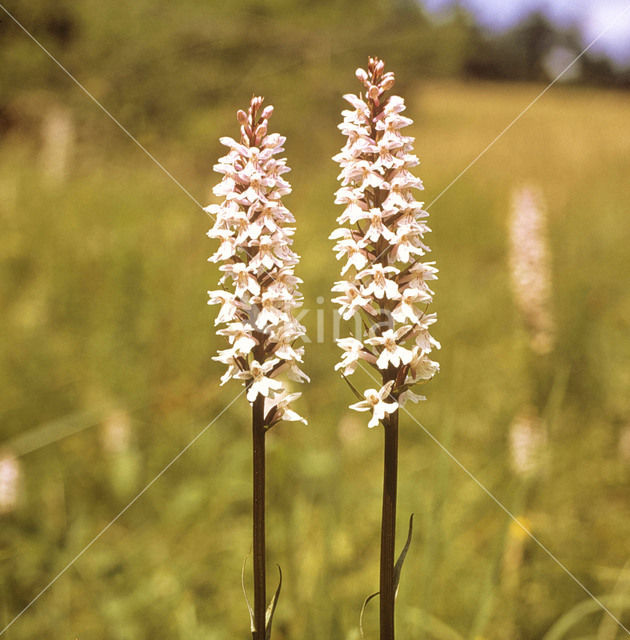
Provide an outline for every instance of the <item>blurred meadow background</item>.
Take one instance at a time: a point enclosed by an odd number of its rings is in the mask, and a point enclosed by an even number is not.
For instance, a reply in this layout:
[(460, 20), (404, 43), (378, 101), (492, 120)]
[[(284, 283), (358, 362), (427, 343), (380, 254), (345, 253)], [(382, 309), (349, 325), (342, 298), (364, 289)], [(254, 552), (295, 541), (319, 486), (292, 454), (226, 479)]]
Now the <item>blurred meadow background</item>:
[[(211, 223), (195, 202), (210, 203), (220, 135), (239, 135), (234, 113), (256, 92), (275, 105), (274, 130), (284, 133), (294, 193), (285, 200), (299, 222), (296, 235), (309, 335), (305, 369), (313, 377), (298, 405), (310, 425), (280, 424), (268, 437), (268, 552), (270, 589), (278, 562), (286, 577), (273, 628), (275, 639), (357, 640), (360, 604), (377, 586), (383, 433), (367, 429), (365, 416), (346, 409), (353, 397), (333, 369), (339, 353), (332, 340), (333, 314), (329, 291), (339, 272), (327, 238), (340, 211), (333, 203), (342, 94), (360, 90), (353, 71), (371, 54), (381, 56), (398, 77), (396, 92), (406, 97), (427, 203), (432, 201), (429, 242), (441, 273), (436, 286), (441, 373), (426, 387), (427, 402), (410, 408), (416, 418), (622, 620), (630, 625), (630, 207), (630, 67), (594, 47), (444, 194), (440, 193), (585, 46), (579, 23), (553, 23), (548, 12), (524, 13), (496, 31), (465, 6), (397, 0), (320, 0), (96, 2), (10, 1), (3, 4), (184, 186), (190, 198), (116, 126), (6, 14), (0, 10), (0, 390), (0, 629), (6, 625), (221, 411), (218, 420), (3, 634), (9, 640), (40, 638), (225, 640), (250, 633), (239, 571), (250, 546), (250, 410), (236, 383), (218, 388), (222, 367), (210, 359), (223, 342), (213, 332), (214, 309), (206, 306), (206, 291), (216, 285), (217, 271), (206, 261), (215, 246), (204, 236)], [(403, 542), (408, 514), (415, 513), (415, 534), (402, 577), (397, 607), (399, 637), (445, 640), (573, 639), (615, 640), (625, 634), (545, 552), (532, 541), (415, 422), (401, 415), (399, 549)], [(538, 191), (547, 219), (555, 342), (545, 355), (534, 353), (510, 283), (509, 230), (513, 193), (526, 184)], [(524, 467), (517, 456), (532, 445), (523, 421), (539, 430), (533, 460)], [(367, 639), (376, 637), (378, 607), (370, 604), (365, 621)]]

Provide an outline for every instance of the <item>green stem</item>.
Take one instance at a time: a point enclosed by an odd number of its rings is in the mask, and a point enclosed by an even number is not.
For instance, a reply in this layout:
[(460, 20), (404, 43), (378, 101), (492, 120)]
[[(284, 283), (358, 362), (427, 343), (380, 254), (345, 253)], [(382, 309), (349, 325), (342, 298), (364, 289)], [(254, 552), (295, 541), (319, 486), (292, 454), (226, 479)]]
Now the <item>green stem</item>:
[(380, 640), (394, 640), (395, 632), (394, 616), (395, 592), (394, 580), (396, 512), (397, 492), (398, 440), (398, 410), (384, 422), (385, 441), (384, 454), (383, 494), (381, 530), (380, 585)]
[(264, 413), (264, 397), (259, 394), (254, 401), (252, 411), (253, 463), (253, 555), (254, 577), (254, 623), (253, 640), (265, 640), (266, 584), (265, 541), (265, 436)]

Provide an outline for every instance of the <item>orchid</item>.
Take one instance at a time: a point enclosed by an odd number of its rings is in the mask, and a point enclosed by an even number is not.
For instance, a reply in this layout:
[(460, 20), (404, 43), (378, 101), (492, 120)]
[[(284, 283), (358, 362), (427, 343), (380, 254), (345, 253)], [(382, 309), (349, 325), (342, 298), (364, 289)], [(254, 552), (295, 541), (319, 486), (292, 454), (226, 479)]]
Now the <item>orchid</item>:
[(289, 394), (284, 394), (276, 395), (273, 400), (265, 399), (265, 411), (266, 421), (272, 425), (282, 420), (287, 421), (299, 421), (306, 424), (306, 420), (294, 411), (290, 409), (290, 403), (299, 397), (301, 393), (293, 393)]
[(334, 284), (335, 302), (344, 321), (359, 317), (368, 334), (364, 339), (354, 336), (340, 338), (337, 342), (344, 354), (335, 369), (340, 371), (359, 399), (362, 395), (346, 377), (367, 365), (375, 370), (371, 377), (382, 384), (379, 389), (366, 389), (361, 400), (350, 405), (352, 410), (371, 413), (368, 428), (383, 424), (385, 437), (380, 582), (380, 640), (394, 640), (394, 601), (402, 559), (394, 566), (399, 409), (408, 401), (417, 402), (426, 398), (410, 390), (413, 386), (427, 382), (438, 372), (440, 366), (429, 356), (441, 344), (430, 335), (429, 328), (436, 320), (435, 313), (427, 313), (434, 295), (428, 283), (437, 277), (435, 262), (425, 260), (430, 250), (423, 240), (429, 229), (423, 203), (416, 200), (413, 191), (423, 189), (422, 182), (408, 170), (420, 163), (412, 152), (413, 138), (401, 132), (413, 122), (402, 114), (406, 106), (402, 97), (387, 95), (395, 81), (394, 73), (384, 71), (384, 62), (370, 57), (367, 71), (359, 68), (355, 74), (365, 88), (365, 94), (343, 96), (352, 108), (342, 111), (343, 121), (338, 127), (348, 140), (334, 159), (340, 166), (335, 202), (345, 208), (337, 219), (339, 226), (331, 235), (337, 260), (341, 261), (341, 279)]
[(212, 192), (223, 202), (209, 205), (205, 210), (216, 219), (208, 236), (219, 241), (219, 247), (209, 260), (220, 264), (220, 289), (209, 292), (209, 304), (221, 306), (214, 325), (225, 325), (216, 332), (227, 339), (230, 348), (219, 350), (214, 359), (228, 367), (221, 379), (222, 385), (233, 379), (241, 380), (245, 386), (247, 399), (252, 406), (254, 607), (250, 611), (250, 624), (253, 640), (269, 640), (273, 615), (280, 590), (279, 586), (268, 608), (266, 599), (265, 498), (265, 433), (280, 421), (307, 422), (289, 406), (301, 393), (289, 393), (287, 385), (279, 376), (298, 382), (308, 382), (308, 376), (299, 368), (303, 358), (303, 347), (299, 344), (306, 331), (294, 314), (303, 301), (297, 285), (302, 282), (293, 272), (300, 257), (291, 249), (295, 218), (282, 203), (282, 197), (291, 191), (290, 185), (282, 176), (290, 170), (284, 158), (279, 158), (285, 138), (276, 133), (268, 134), (268, 123), (274, 109), (270, 106), (262, 108), (263, 98), (253, 97), (247, 112), (239, 110), (237, 114), (241, 134), (240, 142), (228, 137), (219, 139), (229, 150), (213, 168), (224, 177)]
[[(413, 195), (413, 190), (423, 188), (421, 181), (408, 170), (420, 162), (412, 152), (413, 138), (401, 133), (412, 121), (402, 115), (405, 105), (403, 98), (387, 94), (395, 82), (394, 73), (385, 73), (383, 61), (370, 59), (368, 70), (357, 69), (357, 76), (365, 88), (365, 95), (344, 95), (351, 108), (343, 111), (343, 123), (338, 127), (347, 137), (346, 144), (334, 158), (341, 168), (335, 202), (345, 207), (337, 221), (340, 226), (331, 233), (337, 260), (342, 261), (341, 279), (333, 286), (334, 300), (344, 321), (361, 314), (371, 335), (361, 343), (357, 338), (351, 338), (366, 346), (359, 348), (346, 337), (337, 341), (344, 354), (338, 366), (347, 375), (354, 373), (360, 360), (373, 366), (385, 383), (392, 380), (391, 397), (402, 406), (407, 399), (421, 397), (407, 393), (412, 385), (426, 381), (440, 369), (428, 355), (441, 344), (429, 334), (428, 328), (435, 320), (435, 314), (427, 314), (427, 306), (432, 303), (434, 294), (428, 283), (438, 277), (435, 262), (425, 260), (430, 250), (423, 238), (430, 230), (426, 223), (427, 213)], [(421, 346), (421, 353), (415, 351), (413, 341)]]
[(398, 407), (397, 401), (389, 402), (385, 401), (389, 397), (393, 385), (393, 381), (389, 381), (379, 390), (371, 389), (367, 389), (364, 393), (365, 400), (350, 405), (351, 408), (357, 411), (372, 411), (372, 417), (368, 424), (369, 429), (378, 425), (380, 420), (384, 419), (386, 415), (392, 414)]

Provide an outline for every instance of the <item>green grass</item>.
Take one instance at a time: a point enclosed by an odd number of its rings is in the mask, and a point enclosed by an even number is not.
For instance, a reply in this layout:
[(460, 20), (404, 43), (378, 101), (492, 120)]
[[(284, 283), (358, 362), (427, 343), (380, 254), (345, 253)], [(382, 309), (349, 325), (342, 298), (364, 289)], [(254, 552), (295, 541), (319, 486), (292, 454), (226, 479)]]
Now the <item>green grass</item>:
[[(619, 457), (617, 444), (621, 430), (630, 425), (629, 252), (630, 95), (556, 86), (431, 207), (431, 245), (440, 270), (436, 301), (442, 372), (425, 390), (429, 401), (411, 409), (416, 418), (541, 539), (594, 594), (611, 594), (617, 614), (630, 604), (628, 585), (621, 572), (628, 559), (630, 462)], [(108, 139), (82, 137), (66, 184), (47, 186), (38, 169), (36, 138), (13, 135), (0, 149), (1, 295), (3, 302), (0, 350), (1, 442), (22, 448), (23, 491), (17, 511), (0, 517), (0, 624), (6, 624), (241, 390), (235, 382), (218, 389), (221, 367), (209, 358), (222, 343), (213, 333), (213, 309), (206, 306), (206, 290), (214, 287), (217, 272), (205, 261), (214, 246), (204, 235), (210, 222), (179, 189), (112, 126)], [(311, 338), (305, 367), (313, 378), (299, 405), (310, 426), (280, 425), (268, 437), (268, 558), (282, 566), (285, 579), (274, 626), (274, 639), (357, 640), (360, 603), (377, 585), (382, 441), (380, 430), (368, 430), (363, 415), (349, 413), (350, 392), (332, 370), (338, 353), (330, 338), (332, 311), (327, 294), (338, 272), (327, 237), (338, 213), (332, 203), (336, 169), (329, 158), (343, 142), (334, 129), (342, 102), (335, 98), (324, 110), (278, 95), (275, 125), (289, 136), (287, 148), (294, 192), (286, 201), (298, 219), (297, 243)], [(242, 397), (5, 633), (8, 640), (33, 638), (225, 640), (248, 635), (247, 613), (240, 586), (240, 566), (250, 547), (250, 457), (248, 404)], [(406, 415), (401, 418), (399, 545), (403, 543), (407, 513), (416, 513), (415, 537), (404, 568), (397, 607), (400, 638), (539, 639), (566, 613), (574, 623), (561, 637), (613, 638), (596, 609), (577, 608), (587, 596), (538, 546), (520, 538), (504, 513)], [(407, 98), (428, 203), (537, 95), (540, 86), (428, 83)], [(511, 190), (524, 181), (539, 185), (547, 201), (553, 257), (554, 309), (559, 329), (557, 350), (544, 362), (535, 362), (511, 298), (506, 257), (506, 227)], [(146, 140), (153, 152), (201, 202), (209, 201), (219, 136), (237, 133), (230, 112), (192, 113), (185, 140)], [(540, 477), (525, 488), (508, 468), (507, 429), (513, 417), (530, 402), (549, 415), (549, 463)], [(130, 450), (121, 455), (103, 451), (102, 423), (113, 410), (129, 411), (134, 429)], [(518, 543), (524, 548), (515, 588), (506, 588), (504, 557)], [(317, 308), (327, 320), (324, 344), (315, 344)], [(366, 615), (367, 638), (376, 638), (376, 605)]]

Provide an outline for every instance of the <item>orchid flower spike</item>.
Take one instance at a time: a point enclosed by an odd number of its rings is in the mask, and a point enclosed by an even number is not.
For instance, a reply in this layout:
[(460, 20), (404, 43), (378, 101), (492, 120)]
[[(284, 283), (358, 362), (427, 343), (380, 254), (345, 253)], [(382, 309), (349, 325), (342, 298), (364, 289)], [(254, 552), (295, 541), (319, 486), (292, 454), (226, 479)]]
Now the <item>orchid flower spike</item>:
[(426, 222), (428, 214), (412, 193), (423, 188), (422, 182), (409, 171), (420, 162), (412, 152), (414, 139), (401, 133), (413, 121), (401, 114), (406, 107), (402, 98), (388, 93), (394, 84), (394, 73), (384, 71), (384, 63), (376, 58), (369, 58), (368, 70), (358, 69), (355, 75), (365, 88), (365, 93), (344, 95), (351, 108), (343, 111), (343, 122), (338, 126), (347, 139), (342, 151), (333, 157), (341, 169), (335, 203), (345, 207), (337, 220), (339, 227), (331, 234), (337, 259), (342, 261), (341, 278), (333, 287), (341, 316), (346, 320), (360, 315), (369, 335), (361, 340), (358, 336), (342, 338), (337, 341), (344, 353), (337, 367), (346, 376), (353, 374), (362, 361), (374, 368), (382, 379), (382, 388), (365, 390), (365, 400), (350, 406), (357, 411), (373, 411), (369, 426), (374, 426), (409, 400), (414, 402), (425, 398), (410, 391), (413, 386), (428, 381), (439, 371), (439, 365), (430, 358), (431, 352), (441, 346), (429, 332), (429, 327), (436, 322), (436, 314), (426, 312), (434, 294), (428, 283), (438, 277), (435, 262), (425, 260), (430, 250), (423, 239), (430, 230)]
[(237, 114), (241, 134), (239, 142), (226, 136), (219, 140), (230, 150), (213, 168), (224, 177), (212, 192), (223, 201), (205, 208), (216, 220), (208, 236), (220, 241), (218, 249), (209, 260), (220, 264), (219, 269), (223, 274), (219, 281), (221, 289), (209, 292), (209, 303), (221, 306), (214, 324), (223, 326), (217, 333), (227, 338), (230, 347), (220, 351), (214, 359), (226, 365), (227, 370), (221, 381), (221, 385), (233, 378), (243, 380), (247, 390), (247, 399), (252, 405), (259, 395), (264, 396), (265, 426), (269, 428), (282, 419), (306, 421), (288, 407), (300, 393), (289, 393), (287, 383), (278, 378), (283, 374), (298, 383), (310, 380), (301, 369), (304, 349), (300, 342), (306, 331), (295, 317), (295, 309), (301, 306), (303, 300), (297, 285), (302, 282), (293, 272), (300, 257), (291, 249), (295, 218), (282, 203), (282, 197), (292, 190), (283, 175), (290, 171), (285, 158), (276, 158), (283, 150), (284, 137), (276, 133), (268, 133), (268, 123), (273, 111), (273, 106), (262, 107), (263, 98), (254, 96), (247, 112), (239, 110)]

